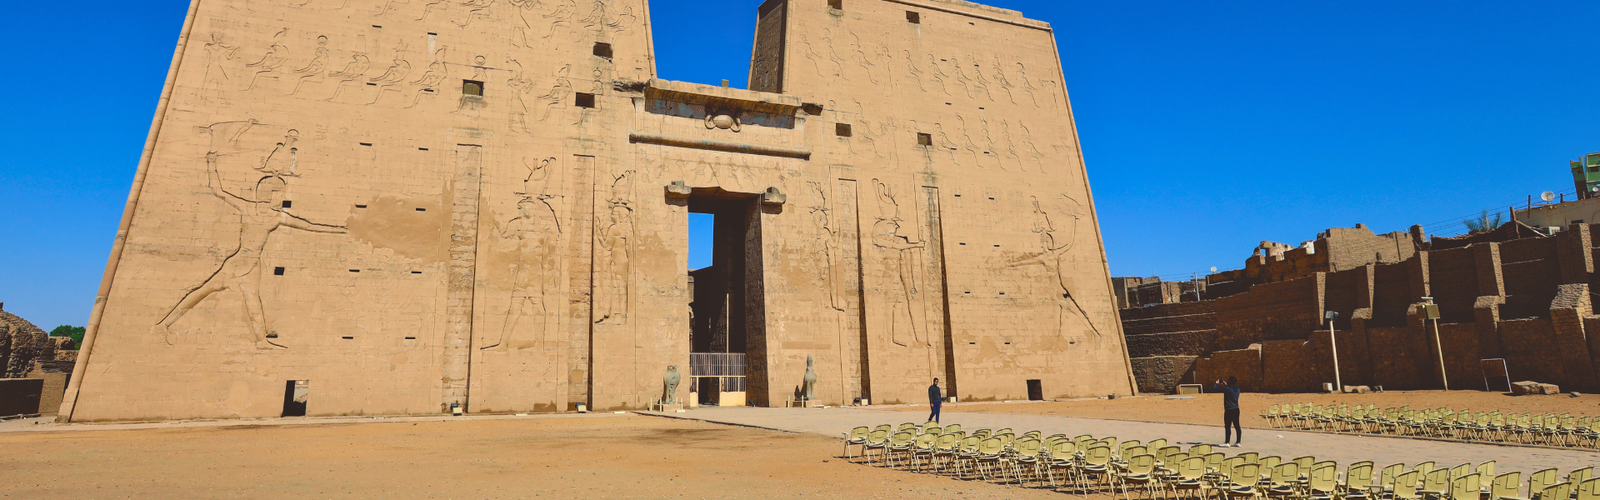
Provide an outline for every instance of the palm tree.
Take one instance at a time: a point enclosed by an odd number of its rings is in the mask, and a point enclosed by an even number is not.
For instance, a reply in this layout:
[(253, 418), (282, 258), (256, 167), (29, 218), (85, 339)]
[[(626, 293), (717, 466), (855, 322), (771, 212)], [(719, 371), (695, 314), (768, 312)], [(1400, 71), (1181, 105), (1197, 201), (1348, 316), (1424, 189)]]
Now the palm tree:
[(1485, 209), (1478, 218), (1470, 219), (1463, 221), (1467, 228), (1469, 234), (1477, 234), (1490, 232), (1498, 228), (1503, 225), (1500, 213), (1496, 213), (1491, 217), (1490, 212)]

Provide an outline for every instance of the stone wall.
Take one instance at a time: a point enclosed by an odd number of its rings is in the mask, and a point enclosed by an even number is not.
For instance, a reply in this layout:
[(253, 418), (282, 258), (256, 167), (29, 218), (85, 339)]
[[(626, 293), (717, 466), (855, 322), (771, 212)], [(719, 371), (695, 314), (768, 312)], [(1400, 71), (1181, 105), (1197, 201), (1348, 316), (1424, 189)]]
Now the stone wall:
[(22, 378), (29, 372), (36, 361), (55, 359), (57, 342), (48, 336), (46, 332), (33, 324), (13, 314), (3, 310), (3, 303), (0, 303), (0, 338), (0, 361), (4, 362), (0, 367), (0, 378)]

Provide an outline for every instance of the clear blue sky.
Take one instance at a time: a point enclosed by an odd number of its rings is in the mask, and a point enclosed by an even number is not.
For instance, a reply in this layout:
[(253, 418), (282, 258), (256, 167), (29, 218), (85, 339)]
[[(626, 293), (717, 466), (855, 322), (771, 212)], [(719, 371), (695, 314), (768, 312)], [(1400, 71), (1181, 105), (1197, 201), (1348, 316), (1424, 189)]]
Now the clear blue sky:
[[(1328, 227), (1364, 223), (1380, 232), (1457, 219), (1487, 207), (1501, 209), (1539, 191), (1571, 189), (1565, 161), (1600, 148), (1600, 62), (1593, 28), (1600, 24), (1600, 2), (1380, 1), (1134, 1), (990, 0), (1055, 26), (1113, 274), (1182, 276), (1211, 267), (1237, 268), (1261, 239), (1297, 244)], [(81, 0), (73, 3), (13, 2), (3, 23), (15, 44), (0, 89), (5, 119), (0, 129), (0, 303), (45, 328), (86, 323), (186, 6), (187, 0)], [(745, 83), (756, 0), (652, 0), (660, 77), (706, 83)], [(1459, 233), (1460, 223), (1445, 223), (1431, 233)]]

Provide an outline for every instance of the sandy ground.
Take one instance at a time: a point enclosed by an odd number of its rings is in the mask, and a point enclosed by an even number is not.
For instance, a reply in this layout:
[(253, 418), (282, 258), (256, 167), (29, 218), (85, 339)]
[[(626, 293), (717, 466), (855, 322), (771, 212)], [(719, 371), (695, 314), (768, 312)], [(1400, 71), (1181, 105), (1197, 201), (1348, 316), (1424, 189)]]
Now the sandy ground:
[(836, 439), (645, 416), (599, 416), (312, 425), (35, 432), (0, 432), (0, 498), (36, 499), (161, 498), (568, 498), (836, 498), (1001, 499), (1062, 498), (1060, 493), (948, 478), (850, 463), (837, 457), (842, 448)]
[[(1459, 410), (1546, 413), (1571, 413), (1575, 415), (1600, 415), (1600, 395), (1584, 395), (1574, 398), (1567, 395), (1533, 396), (1517, 396), (1479, 391), (1397, 391), (1371, 394), (1243, 394), (1241, 398), (1241, 424), (1247, 427), (1271, 427), (1260, 415), (1272, 404), (1311, 403), (1321, 405), (1346, 403), (1363, 405), (1372, 404), (1380, 408), (1409, 405), (1413, 408), (1447, 407)], [(1202, 424), (1220, 424), (1223, 412), (1221, 394), (1202, 394), (1189, 399), (1167, 399), (1175, 396), (1147, 396), (1106, 400), (1080, 400), (1049, 402), (971, 403), (945, 405), (944, 411), (1049, 415)], [(927, 412), (926, 405), (903, 407), (906, 411)]]

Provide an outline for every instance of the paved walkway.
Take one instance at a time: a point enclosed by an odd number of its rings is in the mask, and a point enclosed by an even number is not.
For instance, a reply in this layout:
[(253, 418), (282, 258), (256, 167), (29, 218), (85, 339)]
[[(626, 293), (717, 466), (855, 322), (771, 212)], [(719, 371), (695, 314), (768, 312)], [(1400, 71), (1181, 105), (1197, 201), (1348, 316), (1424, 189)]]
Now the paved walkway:
[[(1497, 472), (1530, 472), (1551, 467), (1559, 468), (1563, 475), (1569, 470), (1600, 465), (1600, 452), (1437, 441), (1390, 437), (1382, 437), (1246, 428), (1243, 448), (1217, 449), (1230, 455), (1245, 451), (1259, 452), (1263, 456), (1279, 455), (1287, 459), (1308, 455), (1337, 462), (1341, 469), (1351, 463), (1366, 460), (1375, 461), (1378, 467), (1393, 463), (1414, 464), (1430, 460), (1447, 467), (1466, 462), (1478, 463), (1497, 460)], [(1221, 437), (1221, 427), (1186, 424), (1152, 423), (1056, 416), (945, 411), (941, 418), (943, 424), (960, 424), (967, 430), (1010, 427), (1017, 431), (1040, 430), (1046, 435), (1054, 434), (1108, 436), (1145, 441), (1162, 438), (1174, 443), (1218, 443)], [(700, 408), (681, 413), (645, 413), (655, 415), (839, 437), (854, 427), (924, 420), (926, 413), (880, 409), (844, 408), (810, 409), (740, 408)]]

